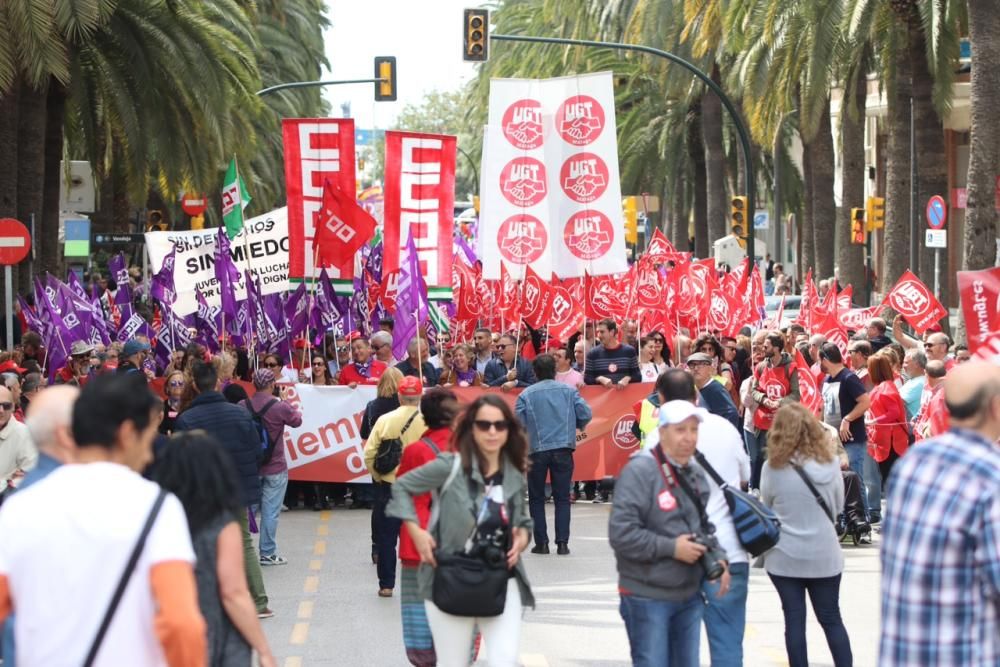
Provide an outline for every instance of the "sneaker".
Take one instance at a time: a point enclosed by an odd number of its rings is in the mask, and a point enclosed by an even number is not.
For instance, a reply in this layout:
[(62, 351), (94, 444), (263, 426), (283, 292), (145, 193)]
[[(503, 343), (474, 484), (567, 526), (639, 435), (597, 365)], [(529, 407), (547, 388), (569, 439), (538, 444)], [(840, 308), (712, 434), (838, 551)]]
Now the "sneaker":
[(271, 618), (275, 616), (275, 613), (269, 608), (265, 608), (257, 612), (258, 618), (261, 619)]
[(267, 556), (262, 555), (259, 560), (261, 566), (267, 566), (282, 565), (287, 564), (287, 559), (281, 556), (275, 554)]
[(598, 492), (594, 497), (592, 501), (595, 504), (601, 504), (609, 502), (608, 495), (602, 492)]

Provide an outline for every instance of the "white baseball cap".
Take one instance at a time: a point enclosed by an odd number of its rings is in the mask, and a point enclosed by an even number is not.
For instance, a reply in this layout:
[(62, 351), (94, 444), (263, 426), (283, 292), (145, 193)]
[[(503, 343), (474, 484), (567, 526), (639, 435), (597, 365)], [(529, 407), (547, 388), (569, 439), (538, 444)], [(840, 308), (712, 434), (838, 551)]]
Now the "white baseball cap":
[(682, 422), (693, 416), (700, 422), (704, 422), (707, 413), (704, 409), (697, 407), (694, 403), (684, 400), (673, 400), (665, 403), (660, 406), (658, 412), (658, 422), (660, 427), (667, 425), (677, 424)]

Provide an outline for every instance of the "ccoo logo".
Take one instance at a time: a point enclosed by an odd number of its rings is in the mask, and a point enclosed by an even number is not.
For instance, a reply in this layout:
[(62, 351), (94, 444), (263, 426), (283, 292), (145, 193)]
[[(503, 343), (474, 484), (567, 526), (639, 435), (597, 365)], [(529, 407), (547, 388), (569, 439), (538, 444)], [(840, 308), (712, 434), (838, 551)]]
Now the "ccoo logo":
[(525, 214), (517, 214), (506, 219), (501, 225), (498, 231), (497, 242), (500, 253), (504, 259), (515, 264), (523, 265), (532, 263), (541, 257), (547, 246), (548, 242), (547, 232), (539, 219), (533, 216)]
[(511, 204), (520, 207), (530, 207), (539, 204), (545, 197), (547, 193), (546, 178), (546, 171), (543, 163), (533, 157), (519, 157), (510, 161), (503, 169), (500, 175), (500, 188), (503, 195)]
[(579, 146), (585, 146), (597, 140), (605, 126), (605, 113), (601, 105), (594, 98), (587, 95), (577, 95), (569, 98), (560, 105), (557, 111), (555, 120), (556, 126), (563, 140), (572, 145)]
[(527, 150), (539, 148), (544, 142), (541, 103), (532, 99), (523, 99), (515, 102), (507, 108), (502, 118), (502, 127), (505, 138), (516, 148)]
[(560, 184), (567, 197), (579, 203), (589, 203), (601, 197), (606, 190), (609, 180), (608, 167), (602, 158), (595, 154), (589, 153), (579, 153), (566, 160), (560, 170)]

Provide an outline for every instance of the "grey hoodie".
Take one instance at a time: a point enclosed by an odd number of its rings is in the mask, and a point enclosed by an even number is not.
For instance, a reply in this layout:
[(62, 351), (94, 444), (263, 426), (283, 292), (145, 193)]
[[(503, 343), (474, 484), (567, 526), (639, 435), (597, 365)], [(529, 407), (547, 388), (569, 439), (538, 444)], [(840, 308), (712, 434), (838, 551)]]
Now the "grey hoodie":
[[(677, 506), (670, 510), (660, 509), (659, 496), (667, 489), (652, 447), (634, 454), (622, 471), (616, 484), (609, 524), (609, 541), (615, 553), (621, 592), (660, 600), (687, 601), (697, 592), (704, 577), (704, 571), (700, 563), (688, 564), (673, 558), (676, 538), (682, 535), (694, 533), (704, 534), (696, 505), (678, 485), (670, 489)], [(693, 460), (686, 466), (672, 464), (698, 494), (703, 506), (707, 506), (710, 490), (705, 473)], [(726, 556), (713, 535), (708, 538), (715, 559), (725, 560)]]
[[(781, 523), (781, 534), (778, 544), (761, 558), (767, 573), (788, 577), (819, 578), (833, 577), (843, 571), (843, 555), (831, 517), (824, 512), (808, 487), (791, 465), (773, 469), (768, 462), (764, 462), (761, 479), (761, 500), (774, 510)], [(844, 486), (839, 459), (835, 457), (831, 462), (821, 463), (811, 459), (795, 462), (802, 466), (832, 513), (839, 514), (844, 506)]]

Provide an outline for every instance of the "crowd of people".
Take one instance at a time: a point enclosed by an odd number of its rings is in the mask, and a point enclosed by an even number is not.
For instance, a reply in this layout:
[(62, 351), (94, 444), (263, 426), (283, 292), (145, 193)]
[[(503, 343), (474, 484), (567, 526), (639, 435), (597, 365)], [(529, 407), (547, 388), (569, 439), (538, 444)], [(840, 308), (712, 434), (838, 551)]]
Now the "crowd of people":
[[(385, 320), (374, 334), (327, 335), (321, 347), (297, 340), (288, 359), (225, 345), (215, 356), (196, 343), (176, 352), (164, 369), (151, 363), (151, 341), (138, 337), (106, 347), (76, 343), (65, 366), (47, 374), (41, 338), (27, 331), (16, 350), (0, 354), (0, 538), (0, 579), (0, 617), (6, 617), (3, 664), (249, 664), (252, 651), (264, 666), (275, 664), (259, 619), (272, 617), (262, 568), (285, 565), (277, 533), (282, 510), (302, 502), (317, 509), (345, 503), (372, 510), (372, 555), (380, 598), (399, 597), (406, 658), (414, 665), (466, 665), (480, 650), (491, 665), (515, 665), (524, 607), (535, 605), (524, 553), (571, 555), (571, 505), (583, 499), (610, 501), (609, 534), (619, 573), (620, 608), (635, 665), (698, 665), (700, 627), (707, 629), (712, 665), (741, 665), (750, 567), (763, 566), (782, 603), (789, 665), (808, 665), (805, 604), (807, 593), (838, 667), (852, 664), (851, 642), (839, 611), (844, 539), (863, 546), (880, 529), (883, 564), (881, 665), (997, 664), (1000, 654), (997, 602), (1000, 597), (1000, 449), (1000, 369), (973, 361), (938, 328), (917, 339), (904, 333), (904, 322), (874, 318), (842, 348), (795, 325), (732, 336), (639, 334), (634, 322), (590, 321), (566, 343), (549, 342), (542, 331), (476, 329), (469, 344), (422, 333), (407, 342), (405, 358), (395, 359), (393, 321)], [(285, 387), (293, 383), (376, 388), (359, 427), (372, 484), (289, 483), (283, 432), (303, 422)], [(584, 385), (618, 390), (644, 381), (651, 393), (634, 406), (637, 451), (614, 480), (573, 481), (577, 436), (595, 416), (579, 391)], [(753, 563), (741, 539), (723, 488), (746, 489), (775, 514), (781, 525), (778, 543)], [(65, 610), (48, 601), (65, 594), (96, 601), (94, 608)], [(455, 388), (497, 388), (462, 406)], [(555, 522), (550, 534), (545, 509), (551, 499)], [(927, 617), (943, 619), (928, 630)]]

